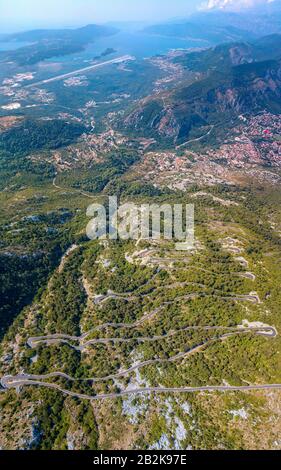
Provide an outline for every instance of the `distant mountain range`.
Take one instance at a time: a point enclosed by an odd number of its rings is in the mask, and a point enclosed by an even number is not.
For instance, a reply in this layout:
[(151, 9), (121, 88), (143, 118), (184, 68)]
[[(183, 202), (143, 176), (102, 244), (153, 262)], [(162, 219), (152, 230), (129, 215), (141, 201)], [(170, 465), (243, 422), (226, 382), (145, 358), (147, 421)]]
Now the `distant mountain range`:
[(37, 42), (44, 41), (74, 41), (79, 42), (83, 44), (93, 41), (99, 37), (107, 36), (116, 33), (117, 29), (113, 27), (109, 26), (104, 26), (92, 24), (76, 29), (40, 29), (17, 33), (5, 36), (5, 40), (8, 41)]
[(76, 29), (43, 29), (24, 32), (8, 35), (3, 40), (10, 42), (29, 42), (33, 44), (13, 51), (5, 52), (0, 53), (0, 61), (12, 61), (21, 66), (30, 65), (34, 64), (42, 60), (61, 55), (61, 56), (81, 51), (90, 43), (101, 37), (112, 35), (118, 31), (117, 29), (109, 26), (101, 26), (95, 24)]
[[(280, 49), (281, 35), (273, 35), (258, 41), (254, 44), (226, 45), (191, 55), (190, 66), (192, 70), (204, 70), (208, 68), (207, 73), (202, 74), (200, 79), (188, 86), (182, 85), (171, 91), (144, 99), (135, 109), (128, 113), (125, 119), (125, 125), (129, 130), (141, 132), (145, 135), (161, 138), (172, 144), (180, 144), (195, 136), (203, 135), (212, 126), (224, 126), (227, 122), (232, 122), (241, 114), (255, 114), (264, 110), (274, 113), (281, 113), (281, 59)], [(188, 65), (188, 55), (184, 55), (184, 60)]]
[(156, 34), (169, 37), (176, 37), (196, 40), (201, 39), (205, 40), (208, 45), (216, 45), (223, 42), (229, 42), (245, 40), (247, 41), (270, 34), (281, 33), (281, 0), (276, 0), (270, 4), (264, 5), (263, 7), (247, 10), (240, 13), (221, 10), (203, 11), (195, 14), (184, 20), (159, 24), (145, 28), (144, 31), (151, 34)]
[(145, 33), (162, 36), (173, 37), (203, 42), (202, 40), (206, 42), (206, 46), (215, 45), (226, 41), (230, 42), (244, 40), (251, 40), (257, 37), (255, 34), (249, 31), (238, 28), (234, 26), (226, 25), (227, 26), (209, 25), (190, 22), (175, 24), (167, 24), (151, 26), (144, 29)]

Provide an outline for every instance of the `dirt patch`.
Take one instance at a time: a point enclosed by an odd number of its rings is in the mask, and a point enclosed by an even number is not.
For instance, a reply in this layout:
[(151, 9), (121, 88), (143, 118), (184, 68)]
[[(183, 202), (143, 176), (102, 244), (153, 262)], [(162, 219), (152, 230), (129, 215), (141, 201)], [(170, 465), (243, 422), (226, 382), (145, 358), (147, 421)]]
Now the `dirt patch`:
[(9, 116), (5, 117), (0, 117), (0, 133), (7, 131), (7, 130), (16, 125), (20, 123), (23, 119), (23, 117), (15, 116)]

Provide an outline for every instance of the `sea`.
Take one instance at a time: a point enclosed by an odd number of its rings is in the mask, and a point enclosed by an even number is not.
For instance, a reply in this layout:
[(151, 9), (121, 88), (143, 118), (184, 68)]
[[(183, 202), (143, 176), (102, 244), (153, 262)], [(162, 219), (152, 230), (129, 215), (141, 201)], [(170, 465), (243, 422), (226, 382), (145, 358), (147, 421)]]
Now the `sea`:
[[(129, 54), (139, 59), (165, 54), (174, 49), (185, 49), (197, 47), (202, 47), (206, 46), (206, 43), (198, 41), (193, 41), (189, 39), (183, 39), (172, 37), (167, 37), (149, 34), (142, 32), (133, 32), (121, 31), (114, 35), (101, 38), (88, 45), (84, 51), (66, 56), (65, 60), (69, 61), (72, 55), (74, 59), (91, 60), (104, 52), (108, 48), (113, 49), (116, 51), (115, 55), (117, 56)], [(22, 47), (30, 45), (30, 43), (22, 42), (0, 42), (0, 51), (9, 51), (18, 49)], [(60, 56), (60, 61), (64, 61), (64, 58)], [(53, 62), (54, 58), (51, 59)]]

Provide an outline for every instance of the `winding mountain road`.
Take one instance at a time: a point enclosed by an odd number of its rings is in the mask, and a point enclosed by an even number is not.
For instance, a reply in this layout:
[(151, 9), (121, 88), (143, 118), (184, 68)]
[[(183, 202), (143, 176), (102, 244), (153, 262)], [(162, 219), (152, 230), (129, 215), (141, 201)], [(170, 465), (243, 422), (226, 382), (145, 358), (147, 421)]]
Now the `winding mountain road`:
[(14, 389), (23, 386), (32, 386), (45, 387), (57, 390), (66, 395), (76, 398), (90, 400), (113, 399), (125, 396), (142, 394), (153, 393), (177, 393), (212, 392), (219, 392), (240, 391), (244, 392), (262, 390), (268, 390), (281, 389), (281, 384), (266, 384), (242, 386), (213, 386), (191, 387), (178, 388), (156, 387), (139, 388), (122, 391), (118, 393), (114, 393), (94, 395), (81, 394), (67, 390), (55, 384), (48, 384), (38, 381), (31, 380), (24, 384), (20, 380), (18, 384), (14, 382)]
[[(68, 344), (73, 348), (79, 351), (83, 351), (87, 346), (97, 344), (122, 343), (139, 342), (137, 343), (153, 342), (168, 338), (187, 331), (218, 331), (222, 330), (231, 332), (227, 334), (254, 333), (261, 336), (272, 337), (276, 337), (277, 333), (274, 327), (248, 327), (238, 326), (234, 327), (214, 326), (189, 326), (176, 330), (172, 330), (165, 334), (151, 337), (149, 337), (115, 338), (117, 337), (105, 338), (98, 338), (83, 342), (88, 336), (96, 331), (105, 327), (132, 328), (134, 324), (112, 324), (108, 323), (95, 328), (80, 336), (72, 336), (64, 334), (56, 334), (29, 338), (27, 342), (28, 346), (33, 349), (42, 344), (52, 345), (50, 344), (64, 343)], [(78, 342), (80, 346), (74, 346), (68, 342)]]
[(202, 140), (206, 137), (209, 136), (215, 127), (215, 125), (211, 125), (211, 127), (207, 133), (197, 138), (192, 139), (181, 144), (177, 146), (176, 145), (176, 149), (179, 149), (191, 143), (197, 142)]
[[(205, 291), (199, 292), (190, 293), (183, 296), (179, 296), (175, 301), (182, 300), (189, 300), (200, 297), (213, 297), (220, 298), (223, 300), (248, 301), (256, 304), (260, 303), (260, 299), (257, 295), (249, 294), (241, 295), (230, 293), (226, 296), (222, 296), (214, 293), (208, 295)], [(107, 294), (94, 297), (94, 304), (101, 304), (105, 302), (110, 299), (116, 299), (123, 300), (128, 302), (137, 300), (139, 298), (143, 298), (150, 297), (151, 293), (146, 294), (130, 295), (128, 296), (121, 294), (116, 293), (110, 290)], [(198, 283), (188, 283), (191, 284), (207, 289), (208, 287)], [(158, 290), (163, 289), (163, 287), (154, 289), (154, 291)], [(221, 292), (218, 290), (214, 290), (214, 292)], [(170, 287), (165, 287), (165, 289), (170, 289)], [(171, 303), (167, 301), (166, 304)]]
[(52, 183), (53, 187), (57, 189), (66, 192), (64, 191), (68, 191), (71, 193), (76, 193), (88, 198), (92, 199), (96, 199), (96, 195), (93, 195), (82, 190), (81, 190), (74, 188), (64, 188), (59, 186), (56, 182), (56, 180), (57, 176), (55, 176)]
[[(62, 333), (28, 338), (27, 344), (31, 349), (43, 344), (67, 343), (76, 350), (81, 351), (94, 344), (127, 343), (134, 341), (139, 343), (159, 341), (187, 331), (223, 331), (219, 334), (177, 354), (172, 357), (151, 359), (134, 364), (126, 370), (120, 370), (116, 373), (102, 377), (74, 378), (63, 372), (58, 371), (43, 375), (37, 375), (21, 373), (14, 376), (6, 375), (0, 379), (1, 387), (0, 392), (2, 393), (9, 389), (19, 390), (23, 387), (28, 386), (44, 387), (57, 390), (66, 395), (89, 400), (95, 400), (109, 398), (116, 398), (132, 394), (151, 393), (182, 393), (206, 391), (244, 391), (266, 389), (281, 389), (281, 384), (273, 384), (238, 386), (230, 386), (226, 385), (216, 386), (189, 387), (179, 388), (152, 387), (128, 389), (115, 393), (89, 395), (68, 390), (54, 383), (47, 382), (48, 379), (61, 378), (71, 382), (88, 382), (92, 384), (118, 379), (142, 368), (155, 364), (171, 363), (182, 360), (193, 354), (201, 351), (208, 346), (218, 341), (223, 341), (231, 336), (238, 335), (253, 334), (270, 338), (276, 337), (278, 333), (274, 327), (267, 325), (246, 326), (240, 325), (231, 327), (219, 326), (187, 326), (177, 330), (172, 330), (162, 335), (125, 338), (111, 337), (96, 338), (85, 341), (91, 334), (108, 327), (113, 328), (126, 328), (131, 329), (139, 326), (150, 319), (168, 305), (179, 301), (192, 299), (199, 296), (216, 297), (227, 300), (248, 301), (255, 303), (260, 303), (259, 297), (253, 293), (246, 295), (230, 294), (224, 297), (215, 294), (216, 290), (210, 296), (204, 292), (194, 292), (163, 303), (162, 305), (147, 313), (139, 320), (133, 323), (104, 323), (84, 333), (80, 336), (73, 336)], [(182, 287), (188, 285), (197, 285), (205, 288), (203, 284), (188, 282), (176, 282), (167, 288)], [(107, 295), (121, 298), (125, 295), (135, 297), (131, 292), (120, 294), (109, 291)], [(137, 294), (145, 297), (151, 294)], [(78, 343), (77, 347), (70, 343)], [(158, 275), (158, 270), (154, 275)]]
[[(122, 370), (118, 373), (102, 377), (94, 378), (74, 378), (62, 372), (55, 372), (44, 375), (20, 374), (13, 376), (8, 375), (2, 377), (0, 381), (1, 385), (4, 389), (16, 388), (17, 390), (24, 386), (44, 386), (48, 388), (54, 388), (63, 392), (79, 398), (85, 398), (86, 395), (67, 391), (55, 384), (44, 382), (44, 380), (51, 379), (57, 377), (65, 379), (72, 382), (91, 382), (92, 384), (120, 378), (144, 367), (158, 363), (159, 364), (176, 362), (200, 351), (210, 344), (226, 339), (234, 335), (241, 334), (256, 333), (254, 334), (275, 337), (277, 333), (274, 327), (244, 328), (239, 326), (235, 330), (230, 328), (232, 331), (201, 343), (186, 351), (179, 353), (173, 357), (165, 359), (152, 359), (135, 364), (126, 370)], [(152, 338), (142, 338), (143, 341), (147, 341), (156, 340), (163, 337), (156, 337)], [(118, 394), (108, 395), (108, 398), (122, 395), (123, 393)], [(224, 327), (206, 327), (206, 329), (220, 329)], [(154, 389), (146, 389), (146, 391), (153, 391), (160, 390), (160, 388)], [(194, 329), (197, 327), (188, 327), (184, 330)], [(176, 332), (171, 332), (165, 336), (169, 335), (176, 334)], [(105, 339), (107, 342), (112, 341), (112, 339)], [(90, 399), (95, 399), (92, 397), (86, 396)], [(105, 398), (106, 396), (98, 396), (101, 398)], [(229, 389), (225, 387), (221, 389)], [(196, 388), (194, 391), (200, 390)], [(130, 392), (136, 393), (134, 390)], [(206, 387), (209, 391), (209, 387)]]

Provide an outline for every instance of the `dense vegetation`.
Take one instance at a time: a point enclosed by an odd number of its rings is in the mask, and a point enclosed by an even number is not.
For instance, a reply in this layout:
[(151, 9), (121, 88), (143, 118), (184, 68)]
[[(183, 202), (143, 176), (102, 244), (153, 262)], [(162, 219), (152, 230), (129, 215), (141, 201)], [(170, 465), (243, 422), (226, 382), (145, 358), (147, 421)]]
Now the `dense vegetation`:
[(16, 154), (27, 155), (28, 153), (44, 149), (54, 149), (68, 144), (74, 141), (85, 131), (85, 127), (83, 125), (75, 123), (71, 123), (61, 120), (35, 120), (27, 119), (20, 125), (0, 134), (0, 151), (11, 154), (11, 158)]
[(12, 253), (0, 254), (0, 338), (4, 333), (19, 313), (20, 313), (24, 306), (30, 303), (37, 292), (44, 284), (51, 270), (55, 264), (57, 254), (56, 251), (50, 255), (42, 253), (32, 255), (17, 255)]
[(83, 125), (75, 123), (69, 123), (62, 120), (40, 120), (26, 119), (20, 125), (0, 134), (0, 188), (4, 188), (10, 183), (20, 186), (33, 180), (40, 184), (47, 179), (49, 180), (55, 176), (55, 168), (48, 160), (42, 159), (31, 158), (30, 154), (40, 151), (46, 151), (64, 146), (76, 141), (85, 130)]
[(98, 193), (104, 190), (107, 185), (125, 173), (139, 158), (137, 153), (133, 151), (129, 152), (129, 151), (120, 149), (119, 151), (108, 155), (101, 163), (94, 164), (86, 170), (77, 169), (68, 171), (58, 176), (57, 181), (58, 184), (64, 187), (71, 187), (94, 193)]

